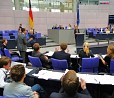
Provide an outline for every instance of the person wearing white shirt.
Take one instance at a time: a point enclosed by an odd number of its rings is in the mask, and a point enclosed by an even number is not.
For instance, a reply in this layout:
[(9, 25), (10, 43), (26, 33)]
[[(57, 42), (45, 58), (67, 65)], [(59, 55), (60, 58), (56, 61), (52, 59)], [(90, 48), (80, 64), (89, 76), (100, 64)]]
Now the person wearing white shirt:
[(9, 82), (6, 82), (7, 74), (8, 71), (10, 70), (11, 60), (10, 58), (4, 56), (0, 58), (0, 88), (4, 88), (4, 86)]

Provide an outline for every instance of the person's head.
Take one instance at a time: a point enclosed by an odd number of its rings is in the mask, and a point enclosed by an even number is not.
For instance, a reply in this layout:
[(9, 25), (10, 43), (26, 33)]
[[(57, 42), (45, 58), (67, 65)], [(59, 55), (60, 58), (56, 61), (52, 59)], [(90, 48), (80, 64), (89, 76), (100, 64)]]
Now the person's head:
[(40, 48), (40, 47), (39, 43), (34, 43), (33, 47), (34, 51), (38, 51)]
[(74, 29), (78, 29), (78, 26), (76, 25), (74, 25)]
[(21, 30), (22, 33), (26, 34), (26, 30), (27, 29), (23, 28)]
[(110, 55), (114, 60), (114, 44), (113, 46), (112, 44), (108, 46), (107, 49), (107, 54)]
[(84, 53), (85, 51), (87, 55), (89, 52), (89, 43), (88, 42), (84, 42), (83, 47)]
[(22, 24), (20, 24), (20, 27), (22, 27)]
[(64, 90), (69, 96), (74, 96), (76, 93), (80, 84), (79, 83), (79, 78), (77, 76), (75, 71), (73, 70), (69, 70), (63, 77), (63, 78), (61, 82), (63, 83), (61, 83)]
[(69, 24), (69, 27), (71, 27), (71, 24)]
[(7, 43), (7, 39), (4, 38), (2, 41), (2, 44), (6, 45)]
[(61, 43), (60, 46), (61, 50), (66, 50), (67, 48), (67, 44), (65, 43)]
[(34, 30), (31, 28), (29, 32), (30, 34), (34, 34)]
[(9, 57), (3, 56), (0, 58), (0, 68), (6, 68), (4, 69), (9, 70), (11, 65), (11, 59)]
[(18, 82), (23, 81), (25, 77), (26, 76), (25, 71), (24, 65), (20, 64), (16, 65), (11, 68), (10, 74), (13, 81)]

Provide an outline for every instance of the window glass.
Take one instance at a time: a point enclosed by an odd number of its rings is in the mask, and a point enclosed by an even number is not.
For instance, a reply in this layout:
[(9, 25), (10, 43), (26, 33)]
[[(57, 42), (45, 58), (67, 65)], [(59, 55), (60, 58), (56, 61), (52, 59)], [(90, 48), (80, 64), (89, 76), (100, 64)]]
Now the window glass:
[[(33, 12), (34, 11), (42, 11), (57, 12), (72, 12), (73, 11), (73, 7), (74, 3), (73, 5), (74, 0), (31, 0), (31, 4)], [(18, 6), (19, 4), (19, 9), (17, 10), (27, 10), (28, 12), (29, 6), (29, 0), (18, 0), (19, 1)], [(16, 9), (14, 7), (18, 4), (15, 4), (15, 2), (17, 0), (12, 0), (12, 1), (14, 4), (13, 10), (14, 9)]]

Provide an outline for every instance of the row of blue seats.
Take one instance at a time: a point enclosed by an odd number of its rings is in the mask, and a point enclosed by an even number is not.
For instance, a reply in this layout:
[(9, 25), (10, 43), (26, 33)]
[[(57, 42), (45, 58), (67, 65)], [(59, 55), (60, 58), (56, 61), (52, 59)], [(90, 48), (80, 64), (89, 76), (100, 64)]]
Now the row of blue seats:
[[(18, 34), (15, 33), (15, 35), (13, 32), (12, 36), (10, 33), (10, 35), (7, 33), (3, 34), (4, 35), (0, 34), (0, 40), (2, 40), (4, 38), (8, 40), (13, 39), (17, 39), (18, 35)], [(36, 33), (32, 36), (34, 36), (34, 38), (41, 38), (41, 33)], [(30, 38), (30, 37), (28, 33), (26, 35), (27, 40), (28, 39)]]
[[(95, 58), (82, 58), (82, 63), (80, 67), (79, 68), (79, 72), (87, 72), (94, 73), (98, 73), (99, 62), (99, 58), (97, 57)], [(60, 60), (52, 58), (51, 57), (52, 66), (54, 70), (65, 70), (69, 68), (68, 65), (67, 60)], [(42, 64), (39, 58), (37, 57), (28, 56), (29, 60), (32, 65), (32, 67), (42, 67)], [(110, 67), (110, 74), (114, 73), (114, 65), (113, 67), (114, 63), (114, 60), (111, 60)]]
[(18, 30), (0, 30), (0, 34), (6, 33), (10, 33), (8, 34), (13, 33), (18, 33)]

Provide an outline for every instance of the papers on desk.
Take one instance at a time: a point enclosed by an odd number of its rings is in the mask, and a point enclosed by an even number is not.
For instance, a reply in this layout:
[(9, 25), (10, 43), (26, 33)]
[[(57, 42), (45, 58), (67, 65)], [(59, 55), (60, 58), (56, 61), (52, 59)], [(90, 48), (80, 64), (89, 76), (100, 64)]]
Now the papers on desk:
[(35, 76), (39, 78), (48, 80), (49, 79), (56, 80), (60, 80), (60, 78), (65, 74), (63, 72), (51, 71), (45, 70), (41, 70), (41, 72), (40, 70), (38, 74), (33, 74), (33, 76)]
[(105, 84), (110, 85), (114, 85), (114, 76), (108, 75), (101, 75), (103, 76), (99, 78), (99, 82), (100, 84), (104, 84), (107, 85)]
[(26, 52), (32, 52), (34, 50), (32, 49), (27, 49)]
[(77, 73), (77, 75), (79, 78), (80, 79), (81, 78), (85, 80), (86, 82), (86, 83), (99, 84), (112, 85), (114, 85), (114, 76), (108, 75), (95, 75), (87, 74), (83, 74)]
[[(102, 75), (88, 74), (77, 73), (77, 76), (79, 77), (79, 81), (81, 77), (83, 79), (87, 82), (86, 83), (96, 84), (107, 85), (114, 85), (114, 76), (108, 75)], [(68, 72), (68, 70), (67, 70), (64, 72), (57, 71), (59, 72), (56, 71), (42, 70), (41, 71), (40, 70), (38, 74), (31, 74), (34, 76), (39, 77), (37, 78), (48, 80), (48, 79), (53, 80), (60, 80), (60, 79), (64, 74)], [(27, 69), (26, 73), (27, 72), (28, 73), (32, 70)]]
[[(105, 58), (106, 55), (100, 55), (104, 58)], [(96, 54), (93, 56), (98, 57), (99, 53), (98, 55)]]
[(77, 55), (71, 55), (70, 58), (81, 58)]
[(27, 74), (34, 69), (30, 69), (26, 68), (25, 69), (26, 74)]
[(81, 77), (83, 79), (87, 82), (86, 83), (99, 84), (99, 79), (98, 81), (96, 77), (100, 75), (96, 75), (84, 74), (77, 73), (78, 78), (79, 76), (79, 81)]
[(20, 64), (24, 65), (24, 67), (26, 67), (26, 63), (14, 62), (13, 60), (11, 63), (11, 67), (15, 65)]
[(44, 55), (48, 56), (52, 56), (54, 52), (53, 51), (50, 51)]
[[(44, 55), (49, 56), (51, 57), (52, 56), (54, 52), (52, 51), (50, 51)], [(74, 58), (79, 58), (79, 56), (77, 55), (72, 55), (69, 57)]]

